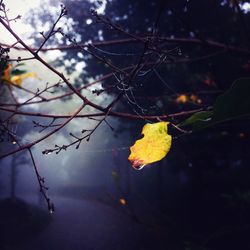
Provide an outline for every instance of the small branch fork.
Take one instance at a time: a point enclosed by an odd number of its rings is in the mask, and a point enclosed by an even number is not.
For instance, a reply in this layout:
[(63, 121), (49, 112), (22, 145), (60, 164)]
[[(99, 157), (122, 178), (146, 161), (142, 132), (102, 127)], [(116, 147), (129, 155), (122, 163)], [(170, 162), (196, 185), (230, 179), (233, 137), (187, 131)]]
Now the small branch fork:
[[(47, 194), (48, 189), (49, 189), (45, 184), (45, 179), (40, 174), (32, 152), (31, 148), (30, 146), (27, 150), (30, 156), (35, 173), (39, 186), (41, 195), (43, 196), (47, 204), (48, 209), (50, 213), (53, 213), (55, 210), (54, 204), (51, 201)], [(21, 144), (14, 133), (13, 132), (9, 130), (9, 128), (4, 126), (4, 124), (0, 123), (1, 127), (5, 127), (4, 128), (13, 144), (17, 144), (20, 148), (21, 146)]]

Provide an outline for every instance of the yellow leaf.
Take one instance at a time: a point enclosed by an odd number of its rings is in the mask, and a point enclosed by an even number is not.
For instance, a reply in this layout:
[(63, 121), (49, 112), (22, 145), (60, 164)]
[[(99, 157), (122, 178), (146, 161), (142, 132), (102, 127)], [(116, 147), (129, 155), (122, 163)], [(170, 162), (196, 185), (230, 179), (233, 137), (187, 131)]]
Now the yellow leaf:
[(22, 84), (22, 80), (21, 75), (17, 75), (19, 76), (14, 76), (10, 78), (10, 81), (12, 84), (20, 86)]
[(20, 86), (21, 85), (23, 80), (27, 78), (33, 77), (37, 78), (37, 77), (36, 73), (30, 72), (28, 73), (26, 73), (14, 76), (11, 77), (10, 80), (13, 84)]
[(146, 165), (155, 162), (159, 161), (165, 157), (169, 151), (171, 146), (172, 140), (172, 136), (167, 133), (168, 126), (169, 122), (159, 122), (152, 124), (147, 124), (143, 127), (142, 132), (144, 136), (143, 138), (136, 141), (134, 145), (130, 149), (131, 153), (128, 159), (132, 164), (133, 167), (138, 170), (143, 168)]
[(3, 74), (1, 78), (0, 76), (0, 80), (3, 80), (10, 84), (14, 85), (21, 86), (22, 83), (24, 79), (32, 77), (37, 78), (38, 78), (36, 73), (32, 72), (30, 72), (18, 75), (11, 76), (11, 69), (14, 67), (10, 64), (9, 63), (7, 67), (3, 72)]

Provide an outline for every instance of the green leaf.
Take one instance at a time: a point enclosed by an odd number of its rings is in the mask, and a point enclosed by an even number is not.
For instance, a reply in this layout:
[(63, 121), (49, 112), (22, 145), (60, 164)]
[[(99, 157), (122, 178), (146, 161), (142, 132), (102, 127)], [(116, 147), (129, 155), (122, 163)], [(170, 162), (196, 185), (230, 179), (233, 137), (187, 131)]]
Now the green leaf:
[(17, 67), (24, 66), (26, 64), (24, 63), (17, 63), (19, 64), (15, 65), (15, 69)]
[(213, 112), (211, 111), (205, 111), (197, 112), (180, 124), (180, 126), (191, 126), (194, 130), (206, 128), (206, 127), (215, 125), (219, 123), (241, 118), (245, 118), (250, 117), (250, 97), (249, 99), (250, 91), (250, 78), (242, 78), (237, 80), (232, 84), (231, 88), (227, 90), (224, 94), (220, 95), (216, 100), (213, 108)]
[(211, 118), (213, 114), (213, 112), (211, 111), (202, 111), (194, 114), (190, 117), (185, 120), (185, 121), (180, 124), (180, 126), (193, 126), (194, 130), (196, 127), (196, 129), (204, 126), (205, 125), (209, 124), (210, 120), (211, 122)]
[(16, 75), (20, 75), (25, 73), (28, 71), (24, 70), (15, 69), (11, 71), (11, 75), (13, 76)]
[(212, 123), (222, 122), (225, 121), (239, 118), (250, 115), (250, 97), (249, 99), (250, 91), (250, 78), (243, 78), (236, 80), (232, 85), (230, 89), (220, 96), (217, 99), (214, 106), (214, 113), (212, 117)]

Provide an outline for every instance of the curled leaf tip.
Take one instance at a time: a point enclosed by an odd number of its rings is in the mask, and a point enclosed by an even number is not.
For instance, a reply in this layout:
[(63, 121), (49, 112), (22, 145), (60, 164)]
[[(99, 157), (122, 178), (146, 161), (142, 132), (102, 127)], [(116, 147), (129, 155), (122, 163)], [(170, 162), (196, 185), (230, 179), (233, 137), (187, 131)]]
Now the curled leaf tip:
[(145, 163), (141, 160), (137, 159), (129, 158), (130, 161), (132, 166), (135, 170), (140, 170), (147, 164), (143, 164)]

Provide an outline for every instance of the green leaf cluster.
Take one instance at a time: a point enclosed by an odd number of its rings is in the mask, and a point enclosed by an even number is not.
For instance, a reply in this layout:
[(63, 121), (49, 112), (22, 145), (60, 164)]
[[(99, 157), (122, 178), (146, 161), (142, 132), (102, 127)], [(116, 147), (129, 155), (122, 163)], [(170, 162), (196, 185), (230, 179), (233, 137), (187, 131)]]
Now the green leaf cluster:
[(215, 125), (219, 123), (225, 122), (237, 119), (244, 118), (250, 118), (250, 97), (249, 99), (250, 91), (250, 78), (240, 78), (233, 83), (230, 89), (229, 89), (224, 93), (217, 98), (213, 107), (212, 111), (205, 111), (197, 112), (180, 124), (180, 126), (191, 126), (193, 130), (201, 129)]

